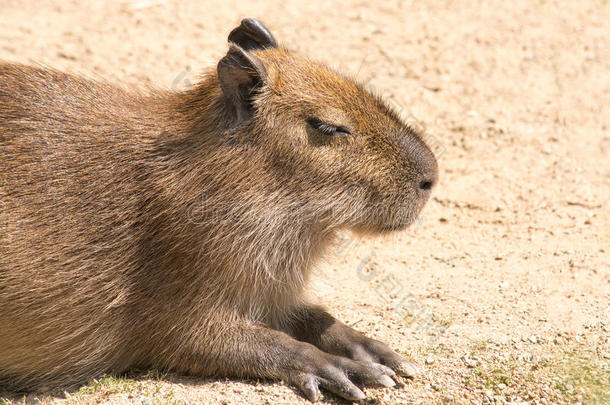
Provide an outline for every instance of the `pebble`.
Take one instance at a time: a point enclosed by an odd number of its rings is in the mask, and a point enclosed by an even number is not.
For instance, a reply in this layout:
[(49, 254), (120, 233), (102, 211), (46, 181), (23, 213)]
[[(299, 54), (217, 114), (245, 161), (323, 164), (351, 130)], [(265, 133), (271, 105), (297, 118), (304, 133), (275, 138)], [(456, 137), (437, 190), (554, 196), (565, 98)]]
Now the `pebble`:
[(478, 362), (476, 360), (472, 359), (465, 359), (465, 364), (466, 362), (467, 367), (472, 368), (474, 368), (478, 366)]
[(533, 355), (530, 353), (523, 353), (518, 355), (518, 359), (521, 361), (526, 362), (532, 362), (533, 360)]

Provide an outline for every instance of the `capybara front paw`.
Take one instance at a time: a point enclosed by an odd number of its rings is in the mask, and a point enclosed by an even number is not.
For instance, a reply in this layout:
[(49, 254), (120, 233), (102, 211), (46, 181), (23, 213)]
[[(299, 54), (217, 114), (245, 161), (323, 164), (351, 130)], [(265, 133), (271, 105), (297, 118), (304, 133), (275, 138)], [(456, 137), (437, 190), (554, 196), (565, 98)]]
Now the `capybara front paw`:
[(407, 361), (399, 354), (384, 343), (373, 339), (364, 338), (364, 340), (350, 345), (349, 353), (351, 358), (355, 360), (372, 362), (381, 364), (389, 368), (399, 375), (412, 378), (419, 374), (418, 368), (413, 364)]
[(395, 374), (385, 366), (369, 362), (357, 361), (344, 357), (329, 354), (321, 351), (312, 346), (301, 353), (291, 366), (292, 370), (287, 370), (285, 378), (290, 382), (298, 387), (309, 400), (316, 401), (321, 397), (320, 387), (346, 399), (354, 401), (364, 399), (365, 395), (358, 386), (379, 386), (390, 387), (396, 385), (390, 376)]

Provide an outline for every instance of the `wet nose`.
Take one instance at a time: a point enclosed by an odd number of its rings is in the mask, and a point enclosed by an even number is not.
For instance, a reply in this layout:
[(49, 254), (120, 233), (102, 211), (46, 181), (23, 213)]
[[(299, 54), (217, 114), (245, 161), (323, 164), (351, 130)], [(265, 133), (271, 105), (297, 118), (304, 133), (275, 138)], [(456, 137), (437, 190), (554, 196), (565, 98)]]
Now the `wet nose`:
[(426, 169), (422, 171), (418, 177), (416, 184), (417, 189), (421, 193), (427, 193), (435, 186), (438, 181), (438, 170), (436, 164), (430, 164)]
[(426, 191), (431, 190), (435, 183), (435, 180), (433, 179), (425, 179), (427, 180), (422, 180), (419, 184), (419, 189), (423, 191)]
[(438, 164), (436, 158), (433, 153), (420, 137), (413, 134), (411, 136), (407, 136), (400, 139), (401, 152), (404, 154), (408, 169), (406, 172), (408, 182), (410, 187), (423, 197), (427, 197), (432, 189), (438, 181)]

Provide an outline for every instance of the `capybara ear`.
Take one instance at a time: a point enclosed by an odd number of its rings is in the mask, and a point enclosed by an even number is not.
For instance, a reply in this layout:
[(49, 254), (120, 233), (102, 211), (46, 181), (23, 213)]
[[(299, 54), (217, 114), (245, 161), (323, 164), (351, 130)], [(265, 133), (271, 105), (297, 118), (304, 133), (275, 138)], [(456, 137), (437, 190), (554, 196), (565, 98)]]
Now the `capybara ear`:
[(259, 59), (245, 50), (235, 44), (231, 44), (228, 53), (219, 62), (217, 68), (218, 79), (222, 90), (224, 94), (231, 102), (235, 109), (236, 118), (238, 123), (247, 120), (251, 118), (253, 108), (252, 101), (257, 89), (261, 87), (265, 82), (267, 78), (267, 74), (263, 65)]
[(247, 51), (265, 48), (277, 48), (277, 43), (273, 36), (270, 32), (259, 20), (251, 18), (242, 19), (240, 26), (232, 30), (228, 37), (228, 41), (236, 44)]

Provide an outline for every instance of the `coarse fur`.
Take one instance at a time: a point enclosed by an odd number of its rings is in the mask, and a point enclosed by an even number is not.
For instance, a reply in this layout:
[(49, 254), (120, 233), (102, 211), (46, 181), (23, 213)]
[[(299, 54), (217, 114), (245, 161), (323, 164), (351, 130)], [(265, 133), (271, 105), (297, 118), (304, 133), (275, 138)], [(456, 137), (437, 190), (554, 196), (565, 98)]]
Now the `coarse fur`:
[[(45, 68), (0, 63), (0, 385), (29, 390), (52, 386), (73, 386), (106, 372), (121, 372), (136, 367), (154, 367), (198, 375), (255, 376), (286, 379), (307, 390), (284, 359), (287, 353), (310, 356), (313, 349), (298, 342), (308, 342), (328, 352), (322, 343), (335, 320), (302, 298), (311, 270), (341, 229), (374, 234), (407, 227), (423, 207), (437, 175), (436, 160), (419, 135), (409, 128), (381, 101), (352, 80), (324, 66), (278, 46), (233, 46), (217, 69), (206, 71), (197, 85), (186, 91), (132, 91)], [(331, 136), (308, 124), (311, 117), (343, 127), (350, 133)], [(232, 83), (251, 85), (244, 100), (232, 96)], [(309, 314), (314, 314), (316, 328), (306, 324)], [(251, 75), (257, 82), (244, 81), (239, 74)], [(389, 363), (380, 356), (374, 356), (374, 363)], [(304, 336), (318, 327), (318, 336)]]

